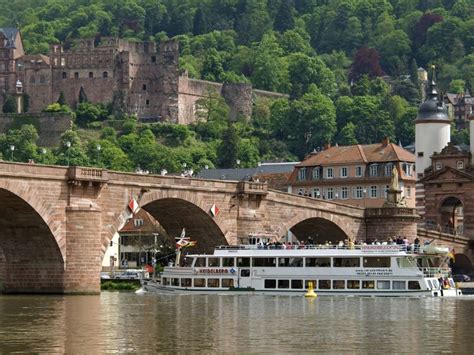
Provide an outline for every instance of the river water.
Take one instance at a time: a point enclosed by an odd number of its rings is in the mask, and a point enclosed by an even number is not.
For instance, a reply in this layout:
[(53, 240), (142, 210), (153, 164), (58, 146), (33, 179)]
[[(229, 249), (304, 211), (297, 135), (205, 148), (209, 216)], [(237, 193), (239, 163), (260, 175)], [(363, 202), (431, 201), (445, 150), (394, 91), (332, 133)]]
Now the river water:
[(300, 296), (226, 295), (159, 295), (116, 292), (104, 292), (97, 296), (18, 296), (0, 295), (0, 354), (17, 352), (30, 353), (60, 353), (79, 354), (185, 352), (313, 352), (391, 352), (428, 353), (439, 352), (474, 353), (474, 296), (455, 299), (412, 298), (319, 297), (315, 299), (306, 299)]

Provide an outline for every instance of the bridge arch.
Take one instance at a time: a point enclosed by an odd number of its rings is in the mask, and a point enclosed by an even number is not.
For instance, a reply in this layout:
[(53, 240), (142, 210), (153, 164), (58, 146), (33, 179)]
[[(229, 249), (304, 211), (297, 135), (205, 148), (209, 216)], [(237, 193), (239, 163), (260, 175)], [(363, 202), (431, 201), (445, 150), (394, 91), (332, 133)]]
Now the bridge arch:
[(462, 197), (453, 196), (449, 196), (444, 198), (439, 205), (438, 213), (439, 215), (438, 219), (438, 223), (444, 232), (446, 233), (463, 235), (464, 231), (464, 203)]
[(59, 292), (62, 291), (64, 271), (64, 255), (58, 243), (58, 235), (52, 232), (60, 227), (53, 222), (47, 207), (26, 184), (16, 184), (0, 181), (0, 286), (4, 292), (51, 292), (55, 290)]
[(219, 218), (213, 218), (208, 211), (211, 206), (207, 206), (203, 200), (197, 193), (191, 193), (184, 191), (176, 191), (170, 192), (166, 190), (164, 191), (155, 191), (145, 194), (140, 202), (141, 206), (156, 219), (172, 238), (177, 237), (181, 234), (183, 227), (186, 231), (186, 235), (192, 239), (197, 241), (197, 245), (191, 252), (204, 251), (211, 252), (216, 245), (228, 244), (223, 230), (219, 224)]
[(296, 215), (283, 225), (281, 229), (285, 234), (289, 231), (293, 233), (297, 239), (306, 241), (309, 236), (311, 236), (315, 243), (324, 243), (325, 241), (336, 242), (349, 238), (355, 239), (358, 234), (358, 232), (354, 226), (351, 227), (347, 222), (347, 220), (335, 214), (323, 211), (307, 211), (307, 212)]

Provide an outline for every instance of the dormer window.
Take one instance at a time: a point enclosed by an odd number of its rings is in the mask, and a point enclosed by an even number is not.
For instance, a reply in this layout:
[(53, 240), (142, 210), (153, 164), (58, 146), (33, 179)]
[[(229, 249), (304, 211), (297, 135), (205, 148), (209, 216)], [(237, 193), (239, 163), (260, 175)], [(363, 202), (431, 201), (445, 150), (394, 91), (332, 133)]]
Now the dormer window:
[(464, 162), (462, 161), (457, 161), (457, 168), (458, 170), (462, 170), (464, 167)]
[(332, 169), (332, 167), (328, 167), (326, 170), (326, 178), (330, 179), (334, 177), (333, 167)]
[(443, 166), (442, 162), (436, 162), (435, 166), (435, 170), (441, 170)]
[(404, 169), (405, 175), (410, 176), (412, 176), (413, 165), (412, 164), (404, 163), (403, 167)]
[(306, 168), (300, 168), (298, 172), (298, 180), (302, 181), (306, 180)]
[(391, 163), (389, 163), (385, 165), (385, 173), (384, 171), (385, 176), (391, 176), (393, 167), (393, 164)]
[(318, 167), (314, 167), (312, 171), (312, 178), (313, 180), (317, 180), (320, 179), (320, 168)]
[(373, 177), (378, 175), (378, 166), (377, 164), (373, 164), (371, 165), (370, 166), (369, 170), (369, 174), (372, 178)]

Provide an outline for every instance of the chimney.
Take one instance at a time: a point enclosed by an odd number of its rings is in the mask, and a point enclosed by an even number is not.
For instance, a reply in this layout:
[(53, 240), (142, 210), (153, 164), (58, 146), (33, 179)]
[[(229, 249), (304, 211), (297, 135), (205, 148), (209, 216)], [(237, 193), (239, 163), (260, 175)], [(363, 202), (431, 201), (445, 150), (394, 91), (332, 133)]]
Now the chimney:
[(331, 146), (331, 144), (329, 143), (325, 143), (324, 146), (324, 150), (326, 150), (330, 148)]
[(382, 144), (384, 147), (389, 146), (387, 145), (391, 142), (390, 141), (388, 137), (384, 137), (382, 140)]

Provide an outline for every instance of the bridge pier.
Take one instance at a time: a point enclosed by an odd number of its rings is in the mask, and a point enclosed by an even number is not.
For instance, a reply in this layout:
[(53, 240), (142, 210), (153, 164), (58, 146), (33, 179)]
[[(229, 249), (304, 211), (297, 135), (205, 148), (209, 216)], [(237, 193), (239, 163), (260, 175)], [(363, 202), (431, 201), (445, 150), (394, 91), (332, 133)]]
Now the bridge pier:
[(66, 226), (67, 230), (66, 245), (66, 253), (65, 268), (63, 286), (63, 292), (67, 294), (96, 294), (100, 293), (101, 249), (101, 232), (102, 228), (101, 215), (102, 213), (100, 209), (91, 204), (87, 206), (71, 206), (66, 208)]
[(419, 217), (416, 212), (416, 209), (404, 207), (384, 207), (380, 208), (367, 208), (365, 211), (365, 233), (367, 241), (372, 241), (376, 239), (379, 241), (384, 241), (395, 236), (399, 236), (406, 237), (411, 240), (415, 239), (417, 235), (417, 224)]

